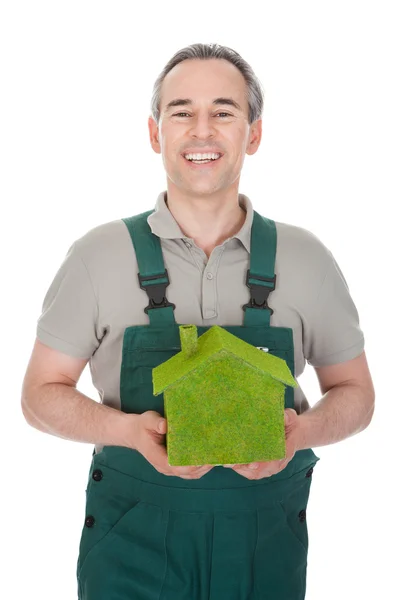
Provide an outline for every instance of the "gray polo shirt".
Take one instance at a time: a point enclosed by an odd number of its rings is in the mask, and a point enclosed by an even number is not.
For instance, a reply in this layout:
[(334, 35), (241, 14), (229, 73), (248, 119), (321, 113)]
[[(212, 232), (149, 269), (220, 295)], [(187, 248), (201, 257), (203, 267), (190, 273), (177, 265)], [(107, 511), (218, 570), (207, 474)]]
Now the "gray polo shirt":
[[(146, 292), (139, 287), (136, 256), (127, 227), (120, 218), (95, 227), (74, 242), (50, 285), (43, 302), (42, 312), (37, 323), (37, 336), (42, 343), (73, 357), (88, 358), (93, 383), (103, 403), (120, 409), (120, 371), (124, 328), (150, 323), (144, 309), (148, 303)], [(314, 367), (337, 364), (358, 357), (364, 349), (364, 337), (359, 325), (359, 317), (344, 277), (332, 254), (316, 236), (306, 229), (276, 221), (277, 233), (276, 272), (276, 289), (271, 293), (268, 303), (274, 311), (270, 325), (293, 328), (295, 349), (295, 378), (299, 377), (304, 370), (306, 361)], [(250, 198), (239, 193), (239, 203), (246, 211), (246, 220), (238, 233), (213, 249), (209, 259), (193, 240), (185, 236), (165, 203), (167, 191), (159, 193), (154, 212), (147, 218), (152, 232), (160, 238), (165, 264), (170, 280), (167, 290), (167, 299), (176, 305), (175, 318), (177, 322), (198, 325), (242, 325), (244, 316), (242, 305), (249, 301), (249, 290), (245, 283), (249, 260), (253, 209)], [(306, 410), (310, 405), (299, 386), (295, 391), (295, 407), (298, 414)]]

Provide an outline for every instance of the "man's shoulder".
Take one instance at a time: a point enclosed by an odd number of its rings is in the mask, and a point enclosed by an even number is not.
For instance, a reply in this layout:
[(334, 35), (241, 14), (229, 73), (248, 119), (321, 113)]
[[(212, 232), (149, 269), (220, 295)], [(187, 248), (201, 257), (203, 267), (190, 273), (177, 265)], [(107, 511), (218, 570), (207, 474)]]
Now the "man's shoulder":
[[(122, 236), (129, 237), (129, 232), (127, 226), (123, 220), (124, 216), (95, 226), (90, 229), (79, 238), (76, 241), (77, 246), (83, 250), (89, 248), (106, 244), (118, 243)], [(143, 211), (140, 213), (129, 216), (131, 217), (135, 217), (143, 214), (144, 215), (152, 211)]]
[(304, 227), (283, 222), (275, 221), (277, 232), (277, 254), (281, 259), (286, 260), (292, 264), (297, 264), (309, 267), (325, 268), (333, 256), (330, 251), (317, 234)]
[(96, 267), (105, 266), (116, 261), (122, 261), (134, 254), (134, 250), (131, 238), (127, 227), (122, 218), (118, 218), (107, 222), (101, 223), (89, 229), (81, 236), (75, 240), (74, 244), (77, 253), (88, 267)]
[(322, 243), (316, 234), (309, 230), (303, 227), (285, 222), (275, 221), (277, 233), (281, 239), (282, 243), (310, 244), (313, 245), (321, 245)]

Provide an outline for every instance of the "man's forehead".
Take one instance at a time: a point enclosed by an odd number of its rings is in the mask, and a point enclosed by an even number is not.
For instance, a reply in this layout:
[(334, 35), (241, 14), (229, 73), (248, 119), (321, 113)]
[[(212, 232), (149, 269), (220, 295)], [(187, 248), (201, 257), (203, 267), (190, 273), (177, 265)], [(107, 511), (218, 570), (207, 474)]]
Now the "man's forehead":
[(187, 59), (180, 62), (173, 67), (166, 75), (165, 80), (174, 80), (178, 81), (182, 78), (189, 78), (192, 76), (195, 80), (199, 75), (203, 74), (207, 77), (211, 76), (231, 78), (236, 79), (242, 77), (242, 74), (238, 68), (230, 62), (224, 59)]
[(238, 107), (241, 111), (246, 98), (246, 83), (242, 74), (235, 66), (225, 60), (186, 60), (174, 67), (166, 76), (162, 85), (162, 100), (165, 107), (178, 100), (184, 100), (179, 105), (195, 105), (199, 103), (221, 104), (220, 98), (231, 99), (230, 105)]

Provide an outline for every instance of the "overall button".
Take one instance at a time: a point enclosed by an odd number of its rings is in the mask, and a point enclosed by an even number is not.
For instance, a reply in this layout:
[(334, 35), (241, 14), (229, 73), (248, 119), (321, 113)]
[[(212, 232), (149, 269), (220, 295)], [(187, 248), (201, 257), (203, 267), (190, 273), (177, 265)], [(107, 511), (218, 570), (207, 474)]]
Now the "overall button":
[(85, 525), (88, 527), (92, 527), (94, 525), (95, 521), (94, 517), (91, 515), (90, 515), (86, 517), (85, 521)]
[(92, 478), (96, 481), (100, 481), (102, 479), (103, 475), (102, 471), (99, 469), (97, 469), (93, 471)]
[(302, 523), (303, 522), (306, 520), (306, 509), (305, 511), (304, 509), (300, 511), (298, 517), (299, 515), (299, 519)]
[(311, 476), (313, 472), (313, 467), (311, 467), (306, 474), (306, 477), (311, 477)]

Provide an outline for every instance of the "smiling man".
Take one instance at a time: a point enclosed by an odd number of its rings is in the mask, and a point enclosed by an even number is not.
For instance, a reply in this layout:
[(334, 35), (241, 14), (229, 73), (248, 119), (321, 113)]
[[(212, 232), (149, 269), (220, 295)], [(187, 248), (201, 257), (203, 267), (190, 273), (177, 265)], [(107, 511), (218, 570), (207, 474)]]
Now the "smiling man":
[[(305, 596), (308, 544), (306, 511), (314, 468), (319, 459), (311, 448), (335, 443), (361, 431), (370, 423), (374, 408), (374, 390), (364, 351), (364, 339), (356, 309), (344, 277), (331, 252), (314, 234), (300, 227), (274, 221), (254, 210), (250, 199), (238, 190), (245, 155), (255, 154), (261, 142), (263, 98), (260, 84), (248, 63), (233, 50), (214, 44), (194, 44), (175, 53), (155, 82), (149, 126), (151, 148), (162, 156), (168, 187), (159, 194), (154, 210), (99, 225), (74, 241), (47, 292), (37, 327), (37, 336), (24, 381), (21, 404), (28, 423), (46, 433), (95, 445), (90, 466), (77, 569), (79, 600), (129, 600), (303, 600)], [(284, 359), (297, 379), (308, 363), (315, 368), (323, 395), (311, 408), (300, 386), (285, 390), (286, 456), (282, 460), (235, 465), (170, 467), (166, 450), (167, 427), (162, 396), (153, 396), (152, 369), (180, 351), (179, 324), (196, 324), (200, 334), (217, 324), (249, 343)], [(87, 362), (101, 400), (100, 404), (76, 390), (78, 381)]]

